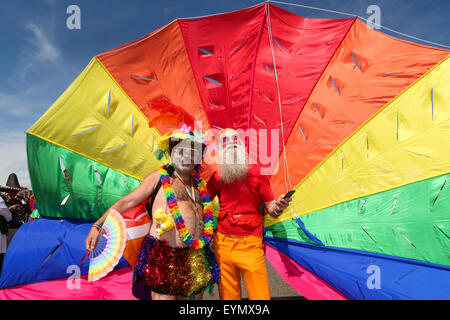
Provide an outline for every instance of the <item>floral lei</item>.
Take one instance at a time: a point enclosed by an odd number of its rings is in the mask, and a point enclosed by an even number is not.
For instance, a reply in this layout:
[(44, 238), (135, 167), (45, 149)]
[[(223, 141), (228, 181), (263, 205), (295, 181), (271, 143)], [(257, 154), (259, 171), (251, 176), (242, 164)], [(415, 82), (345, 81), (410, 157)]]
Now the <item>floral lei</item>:
[(200, 177), (199, 173), (196, 171), (193, 177), (194, 186), (198, 188), (202, 197), (203, 211), (204, 228), (200, 239), (193, 237), (185, 225), (184, 219), (181, 215), (173, 189), (170, 183), (170, 177), (166, 169), (167, 164), (159, 169), (160, 174), (160, 178), (164, 192), (170, 211), (173, 216), (175, 224), (181, 238), (186, 245), (197, 250), (205, 247), (211, 240), (216, 227), (215, 225), (210, 196), (207, 191), (206, 184)]

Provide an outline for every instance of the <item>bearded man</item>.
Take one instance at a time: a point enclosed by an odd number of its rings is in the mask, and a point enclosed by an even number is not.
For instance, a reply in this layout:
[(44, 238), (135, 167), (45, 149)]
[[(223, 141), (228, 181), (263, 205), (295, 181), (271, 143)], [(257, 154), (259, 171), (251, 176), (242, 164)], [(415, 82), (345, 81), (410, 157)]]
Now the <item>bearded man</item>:
[(283, 199), (284, 193), (275, 200), (268, 177), (260, 175), (260, 167), (256, 165), (249, 165), (244, 142), (236, 131), (232, 129), (225, 129), (220, 133), (217, 145), (219, 159), (218, 170), (212, 175), (207, 184), (208, 190), (212, 198), (218, 196), (220, 204), (220, 213), (217, 219), (218, 223), (213, 245), (216, 258), (219, 264), (221, 276), (219, 286), (220, 298), (226, 300), (241, 300), (241, 274), (250, 300), (270, 300), (270, 291), (265, 263), (262, 239), (263, 225), (263, 216), (260, 212), (261, 200), (264, 204), (265, 211), (276, 218), (289, 204), (290, 198)]
[(202, 293), (206, 290), (211, 289), (214, 282), (218, 282), (218, 271), (217, 264), (208, 243), (212, 238), (214, 230), (213, 216), (209, 196), (206, 190), (205, 182), (200, 179), (198, 172), (205, 146), (202, 142), (196, 142), (192, 133), (185, 133), (177, 131), (161, 140), (158, 155), (169, 151), (173, 164), (167, 164), (147, 176), (135, 190), (112, 205), (101, 218), (97, 220), (91, 229), (86, 239), (86, 250), (93, 251), (97, 245), (100, 229), (111, 209), (123, 213), (135, 207), (146, 200), (150, 200), (151, 205), (152, 225), (148, 236), (144, 239), (139, 254), (139, 261), (134, 270), (137, 277), (142, 278), (146, 285), (146, 289), (151, 291), (151, 300), (170, 300), (190, 298), (201, 299)]

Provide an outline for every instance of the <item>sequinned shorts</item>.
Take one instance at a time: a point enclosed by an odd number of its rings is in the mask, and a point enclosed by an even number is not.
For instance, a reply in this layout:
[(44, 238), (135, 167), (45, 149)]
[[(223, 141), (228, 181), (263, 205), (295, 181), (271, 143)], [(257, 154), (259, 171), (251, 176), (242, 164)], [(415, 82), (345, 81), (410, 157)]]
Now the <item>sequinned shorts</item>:
[(139, 260), (134, 270), (135, 275), (143, 279), (148, 290), (161, 294), (174, 295), (182, 295), (188, 297), (193, 297), (197, 294), (212, 289), (213, 284), (219, 282), (219, 269), (212, 250), (208, 247), (198, 250), (191, 248), (171, 248), (166, 241), (160, 241), (148, 235), (143, 242), (139, 254)]

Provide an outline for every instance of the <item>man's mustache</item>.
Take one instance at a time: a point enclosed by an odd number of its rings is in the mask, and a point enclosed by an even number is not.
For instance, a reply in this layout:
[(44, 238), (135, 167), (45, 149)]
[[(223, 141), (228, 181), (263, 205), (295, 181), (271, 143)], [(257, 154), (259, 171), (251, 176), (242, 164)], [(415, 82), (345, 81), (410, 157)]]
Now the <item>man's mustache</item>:
[(227, 145), (223, 148), (222, 149), (223, 151), (227, 151), (231, 149), (240, 150), (241, 150), (245, 147), (240, 144), (229, 144)]

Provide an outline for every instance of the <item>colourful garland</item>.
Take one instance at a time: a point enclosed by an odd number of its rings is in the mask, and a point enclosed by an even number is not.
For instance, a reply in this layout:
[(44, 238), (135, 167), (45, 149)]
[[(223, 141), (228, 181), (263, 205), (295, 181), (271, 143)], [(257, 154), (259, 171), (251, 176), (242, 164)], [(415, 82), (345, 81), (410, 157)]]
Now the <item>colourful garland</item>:
[(193, 177), (194, 186), (198, 188), (202, 198), (203, 210), (204, 228), (200, 239), (193, 237), (185, 225), (184, 219), (181, 215), (173, 189), (170, 183), (170, 178), (165, 165), (159, 169), (160, 174), (160, 178), (164, 192), (170, 211), (171, 212), (175, 222), (176, 228), (179, 232), (179, 234), (183, 241), (186, 245), (197, 250), (205, 247), (212, 239), (215, 228), (214, 220), (211, 201), (209, 193), (207, 192), (206, 183), (202, 180), (196, 171)]

